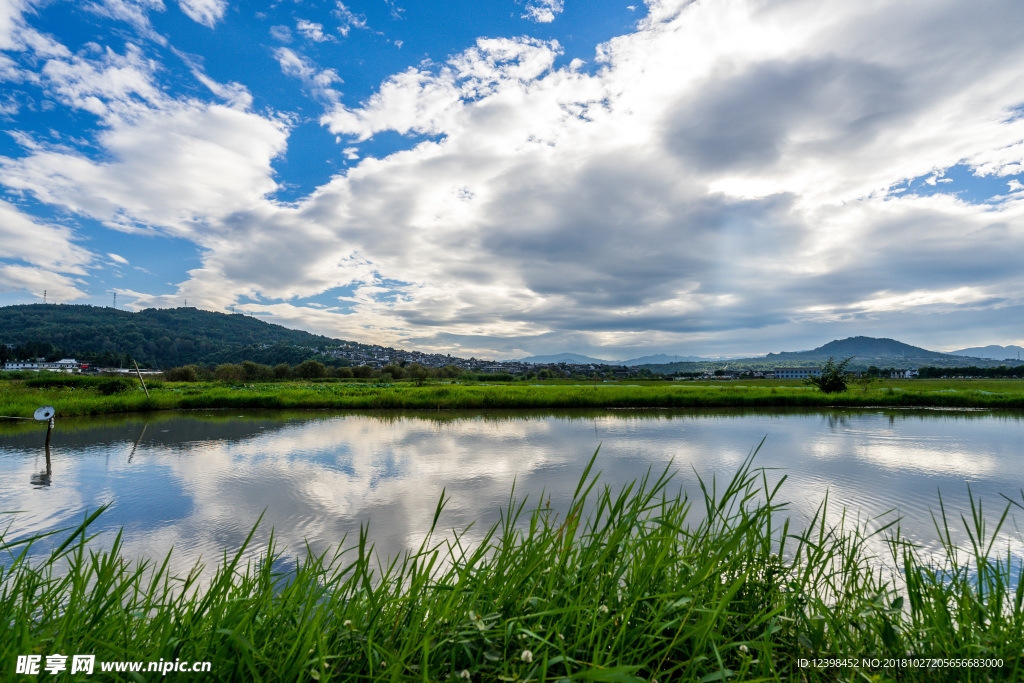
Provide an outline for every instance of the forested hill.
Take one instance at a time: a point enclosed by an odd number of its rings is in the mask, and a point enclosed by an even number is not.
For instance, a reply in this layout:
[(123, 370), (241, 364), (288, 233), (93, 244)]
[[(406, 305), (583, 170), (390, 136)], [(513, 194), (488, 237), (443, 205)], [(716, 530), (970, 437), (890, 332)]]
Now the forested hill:
[[(101, 365), (114, 365), (134, 359), (141, 364), (166, 368), (192, 363), (218, 363), (248, 360), (271, 364), (281, 362), (296, 363), (318, 355), (316, 348), (346, 343), (339, 340), (290, 329), (240, 314), (227, 314), (190, 308), (154, 309), (132, 312), (106, 307), (57, 304), (32, 304), (0, 307), (0, 344), (20, 347), (42, 357), (71, 357)], [(9, 357), (13, 350), (0, 345), (0, 352)]]
[(887, 367), (892, 365), (912, 367), (920, 365), (928, 365), (942, 367), (966, 365), (972, 359), (929, 350), (888, 338), (877, 338), (858, 336), (830, 342), (810, 351), (770, 353), (764, 358), (768, 361), (784, 362), (799, 361), (823, 361), (831, 357), (836, 359), (853, 358), (853, 364), (857, 366), (875, 365), (881, 367)]

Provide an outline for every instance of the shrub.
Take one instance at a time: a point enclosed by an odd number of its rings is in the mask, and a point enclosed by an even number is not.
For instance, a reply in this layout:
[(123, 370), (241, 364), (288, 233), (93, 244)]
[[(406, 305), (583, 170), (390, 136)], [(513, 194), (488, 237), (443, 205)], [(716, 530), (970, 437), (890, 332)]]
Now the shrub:
[(167, 381), (180, 382), (195, 382), (199, 380), (199, 368), (195, 365), (184, 366), (173, 368), (164, 372), (164, 376)]
[(97, 388), (102, 395), (111, 395), (124, 392), (132, 389), (135, 385), (136, 381), (128, 378), (113, 378), (102, 381)]
[(278, 379), (287, 379), (292, 377), (292, 368), (286, 363), (281, 363), (273, 367), (274, 377)]
[(49, 376), (39, 377), (37, 373), (33, 373), (33, 378), (25, 380), (25, 387), (40, 388), (80, 387), (95, 386), (96, 380), (92, 378), (65, 374), (60, 374)]
[(246, 377), (244, 368), (241, 365), (226, 363), (217, 366), (214, 372), (214, 376), (217, 380), (226, 381), (243, 381)]
[(809, 377), (804, 381), (810, 385), (817, 386), (823, 393), (837, 393), (846, 391), (847, 387), (847, 375), (844, 368), (852, 361), (853, 357), (850, 357), (837, 364), (831, 356), (818, 375)]

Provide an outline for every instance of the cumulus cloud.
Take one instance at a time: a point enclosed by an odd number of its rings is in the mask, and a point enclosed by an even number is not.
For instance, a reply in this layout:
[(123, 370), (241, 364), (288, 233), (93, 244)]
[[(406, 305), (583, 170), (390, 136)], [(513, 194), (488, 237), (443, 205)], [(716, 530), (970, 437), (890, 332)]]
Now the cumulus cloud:
[(247, 206), (276, 189), (270, 162), (285, 149), (286, 135), (284, 124), (229, 107), (188, 102), (164, 103), (164, 108), (137, 112), (131, 122), (117, 121), (98, 138), (109, 160), (98, 161), (68, 150), (39, 148), (19, 159), (0, 159), (0, 183), (34, 194), (38, 199), (105, 222), (110, 227), (126, 230), (162, 227), (175, 234), (190, 235), (204, 223)]
[[(89, 61), (55, 56), (46, 86), (66, 105), (93, 112), (105, 122), (102, 161), (39, 145), (22, 158), (3, 160), (2, 183), (51, 203), (122, 227), (162, 225), (200, 244), (203, 257), (170, 298), (136, 292), (138, 305), (169, 305), (181, 295), (214, 309), (236, 304), (270, 319), (295, 322), (343, 337), (481, 356), (572, 349), (619, 357), (638, 347), (703, 351), (721, 340), (745, 339), (743, 351), (781, 350), (795, 337), (825, 341), (836, 336), (945, 328), (1020, 309), (1024, 280), (1016, 255), (1024, 248), (1024, 201), (1017, 193), (975, 204), (958, 195), (947, 170), (959, 165), (1015, 189), (1022, 162), (1024, 75), (1017, 67), (1024, 55), (1017, 28), (1024, 20), (1024, 6), (1008, 2), (989, 14), (950, 0), (933, 2), (925, 9), (886, 2), (829, 4), (826, 12), (810, 0), (695, 2), (652, 0), (637, 30), (598, 46), (592, 69), (557, 65), (561, 46), (528, 38), (486, 38), (441, 63), (423, 63), (390, 76), (362, 103), (347, 101), (333, 88), (341, 78), (285, 46), (273, 52), (282, 69), (331, 106), (321, 120), (352, 162), (356, 143), (389, 131), (409, 137), (408, 148), (379, 159), (366, 155), (295, 204), (276, 204), (270, 161), (284, 149), (287, 127), (247, 109), (169, 100), (154, 84), (156, 69), (130, 48)], [(904, 187), (911, 178), (935, 178), (927, 196)], [(338, 305), (313, 309), (303, 298), (334, 296)], [(355, 27), (349, 9), (339, 2), (336, 16)]]
[(167, 96), (154, 82), (153, 78), (157, 65), (145, 57), (137, 46), (129, 44), (121, 55), (107, 47), (98, 58), (92, 59), (78, 55), (48, 60), (42, 68), (41, 76), (48, 91), (67, 106), (87, 111), (110, 124), (143, 115), (153, 107), (167, 100)]
[[(831, 318), (884, 327), (906, 313), (1010, 305), (1021, 279), (1009, 258), (992, 258), (994, 234), (1015, 244), (1024, 238), (1014, 226), (1019, 205), (975, 206), (950, 196), (897, 198), (886, 190), (899, 180), (950, 167), (965, 158), (1012, 171), (1023, 129), (1008, 114), (1024, 95), (1024, 82), (1005, 60), (986, 62), (986, 55), (1021, 50), (1004, 23), (949, 3), (933, 7), (933, 15), (849, 8), (825, 19), (800, 3), (711, 5), (654, 2), (641, 30), (603, 45), (597, 57), (605, 67), (593, 76), (551, 67), (558, 48), (523, 40), (482, 43), (438, 68), (425, 66), (394, 75), (362, 107), (339, 106), (323, 120), (334, 133), (365, 139), (383, 130), (446, 137), (381, 161), (368, 160), (309, 199), (304, 211), (341, 218), (339, 230), (386, 276), (412, 284), (388, 286), (384, 297), (369, 282), (351, 317), (389, 315), (420, 343), (470, 337), (496, 348), (583, 337), (590, 348), (734, 336), (745, 329), (770, 338), (776, 329)], [(368, 234), (370, 224), (396, 227)]]
[(469, 123), (464, 119), (479, 111), (467, 106), (473, 102), (505, 92), (520, 90), (550, 69), (559, 53), (559, 44), (525, 38), (521, 39), (479, 39), (476, 46), (451, 59), (439, 70), (413, 68), (389, 78), (363, 106), (352, 109), (339, 104), (321, 120), (332, 132), (356, 135), (359, 139), (364, 140), (383, 130), (394, 130), (401, 133), (446, 134)]

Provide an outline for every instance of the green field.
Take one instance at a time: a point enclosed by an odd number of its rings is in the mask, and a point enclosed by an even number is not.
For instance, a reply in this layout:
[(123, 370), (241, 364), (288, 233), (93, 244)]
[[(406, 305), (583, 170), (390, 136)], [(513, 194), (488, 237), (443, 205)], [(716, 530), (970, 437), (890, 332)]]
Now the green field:
[(335, 381), (300, 381), (235, 384), (215, 382), (151, 382), (150, 397), (146, 397), (137, 381), (126, 381), (123, 389), (105, 396), (99, 379), (69, 378), (66, 386), (31, 386), (45, 382), (28, 380), (0, 380), (0, 416), (29, 417), (39, 405), (53, 405), (60, 417), (161, 410), (240, 408), (366, 410), (393, 409), (528, 409), (766, 407), (926, 407), (1024, 409), (1024, 380), (892, 380), (865, 387), (857, 386), (838, 394), (826, 394), (798, 383), (775, 380), (704, 382), (606, 382), (582, 383), (560, 380), (531, 383), (436, 383), (419, 386), (405, 382), (382, 384)]

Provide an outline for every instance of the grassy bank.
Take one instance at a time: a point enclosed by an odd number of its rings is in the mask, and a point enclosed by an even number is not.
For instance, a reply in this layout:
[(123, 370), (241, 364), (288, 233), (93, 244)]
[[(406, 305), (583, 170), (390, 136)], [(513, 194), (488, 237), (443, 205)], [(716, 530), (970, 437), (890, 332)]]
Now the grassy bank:
[[(1019, 560), (1000, 555), (991, 542), (1000, 529), (983, 527), (979, 510), (971, 529), (974, 545), (965, 551), (945, 545), (949, 560), (936, 564), (889, 527), (886, 558), (868, 555), (869, 534), (857, 528), (830, 528), (822, 511), (800, 534), (788, 525), (780, 491), (747, 461), (726, 486), (707, 483), (693, 500), (673, 494), (667, 474), (645, 477), (615, 493), (600, 485), (587, 467), (564, 517), (511, 500), (501, 519), (477, 545), (427, 539), (418, 551), (384, 563), (375, 558), (364, 530), (340, 552), (305, 557), (294, 571), (275, 571), (278, 554), (272, 544), (260, 561), (242, 564), (244, 548), (224, 560), (206, 589), (197, 591), (198, 570), (182, 578), (167, 575), (167, 563), (135, 564), (121, 557), (119, 542), (108, 552), (91, 552), (86, 525), (70, 534), (44, 561), (28, 562), (25, 544), (5, 544), (0, 599), (0, 667), (9, 676), (18, 654), (94, 654), (97, 661), (210, 661), (212, 679), (272, 681), (342, 680), (603, 681), (830, 680), (970, 681), (1021, 680), (1024, 622)], [(810, 668), (799, 661), (838, 658), (858, 666)], [(934, 657), (974, 662), (976, 666), (933, 665)], [(886, 664), (886, 659), (916, 658), (920, 666)], [(437, 528), (443, 501), (423, 527)], [(897, 569), (899, 582), (890, 581), (880, 562)], [(939, 537), (950, 538), (940, 516)]]
[(96, 385), (36, 387), (17, 381), (0, 381), (0, 416), (30, 417), (38, 405), (54, 405), (58, 415), (67, 416), (177, 409), (248, 408), (361, 410), (370, 409), (521, 409), (763, 407), (924, 407), (1024, 409), (1024, 386), (1021, 382), (965, 381), (930, 381), (926, 380), (865, 389), (857, 388), (839, 394), (824, 394), (814, 388), (779, 384), (668, 384), (661, 382), (637, 385), (615, 384), (572, 385), (563, 383), (537, 384), (439, 384), (419, 386), (409, 383), (385, 385), (333, 382), (294, 382), (238, 384), (166, 382), (150, 388), (148, 399), (139, 386), (105, 396)]

